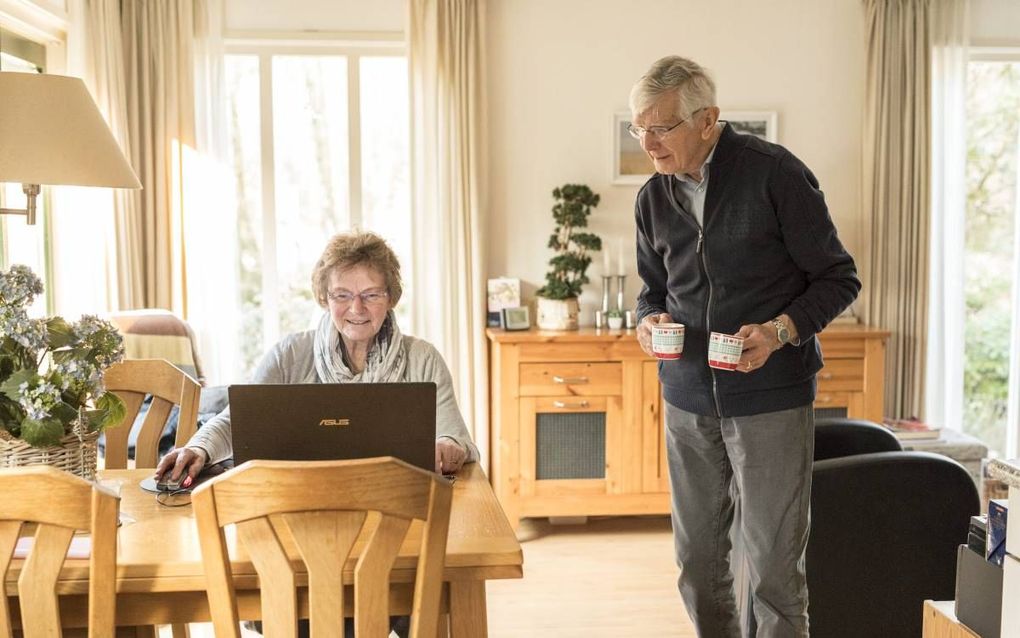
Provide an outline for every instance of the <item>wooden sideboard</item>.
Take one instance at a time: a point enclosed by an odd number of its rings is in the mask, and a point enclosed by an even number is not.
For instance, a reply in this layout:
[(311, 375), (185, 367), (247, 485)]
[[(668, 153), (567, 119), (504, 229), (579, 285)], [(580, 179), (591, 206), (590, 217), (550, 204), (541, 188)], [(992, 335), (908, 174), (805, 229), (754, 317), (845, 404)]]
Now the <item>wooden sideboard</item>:
[[(496, 494), (514, 527), (522, 517), (669, 513), (669, 486), (665, 455), (662, 403), (656, 361), (639, 349), (634, 330), (602, 330), (585, 328), (575, 331), (521, 331), (487, 330), (490, 348), (491, 478)], [(879, 421), (882, 417), (885, 340), (890, 333), (861, 326), (832, 326), (820, 335), (826, 365), (818, 375), (817, 411)]]

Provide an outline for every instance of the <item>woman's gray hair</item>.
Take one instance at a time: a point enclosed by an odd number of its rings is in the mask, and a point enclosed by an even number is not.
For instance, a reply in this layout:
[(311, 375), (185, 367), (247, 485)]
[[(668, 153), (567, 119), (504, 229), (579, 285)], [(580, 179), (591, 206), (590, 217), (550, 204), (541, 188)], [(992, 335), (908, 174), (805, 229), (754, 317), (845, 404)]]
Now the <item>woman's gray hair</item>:
[(313, 270), (312, 279), (313, 292), (319, 305), (325, 308), (328, 304), (327, 296), (330, 274), (336, 270), (345, 270), (360, 265), (370, 267), (383, 275), (391, 307), (395, 306), (402, 295), (402, 282), (399, 261), (395, 253), (383, 238), (371, 232), (356, 231), (349, 233), (335, 235), (329, 241)]
[(689, 118), (695, 110), (716, 105), (716, 91), (714, 82), (706, 70), (694, 61), (678, 56), (667, 56), (655, 62), (633, 87), (630, 94), (630, 107), (633, 114), (638, 115), (646, 110), (665, 93), (676, 91), (679, 98), (679, 106), (680, 112), (675, 114), (681, 119)]

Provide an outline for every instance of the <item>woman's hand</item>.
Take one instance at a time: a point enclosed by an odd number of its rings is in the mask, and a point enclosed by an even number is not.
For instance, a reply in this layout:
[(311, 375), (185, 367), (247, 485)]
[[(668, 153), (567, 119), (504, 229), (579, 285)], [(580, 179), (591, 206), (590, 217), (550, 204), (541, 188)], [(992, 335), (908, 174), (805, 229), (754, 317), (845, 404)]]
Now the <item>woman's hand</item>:
[(467, 460), (468, 456), (466, 449), (453, 439), (447, 437), (443, 437), (436, 440), (435, 451), (435, 472), (445, 474), (452, 474), (457, 472)]
[[(165, 474), (169, 473), (168, 478), (174, 482), (180, 481), (182, 487), (189, 488), (203, 468), (208, 460), (205, 451), (199, 448), (191, 447), (174, 449), (162, 458), (156, 469), (154, 476), (158, 482)], [(183, 474), (188, 475), (181, 480)]]

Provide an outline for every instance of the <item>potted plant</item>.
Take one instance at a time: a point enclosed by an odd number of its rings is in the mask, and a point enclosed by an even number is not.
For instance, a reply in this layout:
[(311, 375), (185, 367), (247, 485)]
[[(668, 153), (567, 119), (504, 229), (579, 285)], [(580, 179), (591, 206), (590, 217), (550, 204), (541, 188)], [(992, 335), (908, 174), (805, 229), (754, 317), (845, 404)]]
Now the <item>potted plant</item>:
[(8, 272), (0, 271), (0, 466), (9, 467), (44, 462), (75, 473), (88, 479), (95, 478), (96, 442), (102, 429), (121, 421), (126, 413), (124, 403), (114, 394), (104, 392), (102, 381), (105, 369), (123, 358), (123, 340), (113, 325), (94, 316), (86, 315), (72, 325), (60, 317), (31, 319), (26, 309), (43, 289), (41, 281), (26, 266), (14, 265)]
[(609, 328), (615, 330), (621, 329), (623, 326), (624, 317), (622, 311), (618, 309), (612, 309), (606, 312), (607, 323)]
[(549, 262), (550, 270), (547, 274), (545, 285), (537, 291), (537, 325), (542, 329), (564, 330), (577, 329), (579, 309), (578, 300), (583, 285), (589, 281), (585, 273), (591, 262), (590, 252), (602, 249), (601, 239), (595, 234), (577, 230), (587, 227), (591, 209), (598, 205), (600, 198), (587, 185), (567, 184), (552, 191), (556, 202), (551, 210), (556, 225), (547, 245), (556, 252)]

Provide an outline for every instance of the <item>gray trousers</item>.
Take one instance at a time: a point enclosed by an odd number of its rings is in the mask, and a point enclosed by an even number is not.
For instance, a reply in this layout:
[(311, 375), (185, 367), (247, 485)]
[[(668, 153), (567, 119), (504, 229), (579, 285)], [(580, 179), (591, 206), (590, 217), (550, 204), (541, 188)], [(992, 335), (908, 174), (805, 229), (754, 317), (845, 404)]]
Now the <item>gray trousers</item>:
[[(699, 636), (706, 638), (728, 638), (741, 636), (730, 556), (733, 538), (742, 549), (759, 637), (808, 637), (808, 597), (804, 560), (808, 537), (811, 477), (814, 441), (813, 410), (811, 406), (758, 415), (722, 419), (691, 414), (666, 403), (666, 443), (672, 490), (672, 521), (677, 562), (680, 569), (679, 590)], [(734, 512), (739, 500), (740, 515), (735, 523)]]

